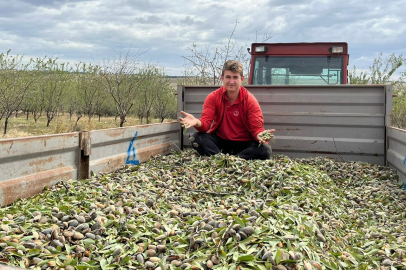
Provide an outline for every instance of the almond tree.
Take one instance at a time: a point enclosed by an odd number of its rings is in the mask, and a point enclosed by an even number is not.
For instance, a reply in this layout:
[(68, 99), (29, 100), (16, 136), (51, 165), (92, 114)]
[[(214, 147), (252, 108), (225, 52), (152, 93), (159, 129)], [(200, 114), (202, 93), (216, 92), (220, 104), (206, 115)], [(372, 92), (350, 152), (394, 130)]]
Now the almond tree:
[(393, 99), (392, 124), (395, 126), (399, 128), (406, 129), (406, 70), (404, 70), (401, 75), (399, 82), (399, 83), (394, 86), (394, 93), (397, 95)]
[(105, 97), (98, 79), (100, 70), (100, 67), (96, 65), (83, 63), (80, 63), (75, 65), (75, 82), (77, 97), (77, 103), (80, 108), (79, 110), (87, 115), (89, 122), (92, 116), (96, 113), (96, 107), (102, 102)]
[(139, 87), (139, 90), (136, 102), (135, 111), (142, 124), (144, 118), (146, 119), (146, 123), (149, 124), (151, 119), (150, 119), (155, 109), (157, 94), (156, 94), (162, 86), (162, 81), (160, 76), (161, 72), (159, 68), (149, 65), (143, 68), (139, 73), (139, 77), (142, 78), (142, 82)]
[(171, 86), (167, 84), (163, 84), (161, 88), (156, 93), (156, 105), (154, 113), (154, 117), (160, 120), (161, 124), (165, 119), (171, 118), (169, 119), (176, 119), (177, 109), (177, 99), (175, 94), (176, 92)]
[(36, 66), (37, 70), (41, 72), (41, 78), (40, 93), (47, 119), (47, 122), (46, 126), (49, 127), (50, 123), (54, 118), (61, 107), (62, 103), (62, 98), (65, 93), (71, 74), (71, 70), (68, 63), (57, 63), (57, 59), (47, 58), (49, 59), (44, 58), (42, 61), (38, 58), (38, 63)]
[(151, 89), (154, 91), (152, 92), (155, 96), (154, 113), (153, 117), (159, 119), (161, 123), (166, 119), (170, 118), (172, 119), (176, 119), (177, 109), (177, 102), (176, 91), (171, 85), (171, 79), (167, 78), (163, 71), (157, 73), (155, 77), (157, 82), (158, 82), (157, 87)]
[(125, 55), (119, 54), (117, 59), (113, 60), (105, 60), (100, 71), (101, 78), (99, 81), (105, 91), (110, 94), (114, 102), (115, 109), (120, 118), (120, 127), (123, 127), (126, 120), (126, 117), (132, 108), (136, 99), (141, 84), (145, 77), (139, 75), (142, 69), (142, 65), (139, 59), (139, 57), (143, 54), (138, 52), (134, 53), (130, 50)]
[(31, 72), (35, 72), (36, 80), (34, 80), (26, 97), (23, 103), (23, 108), (24, 110), (27, 114), (27, 121), (30, 113), (31, 113), (34, 119), (35, 123), (37, 122), (39, 118), (43, 115), (44, 109), (44, 103), (42, 94), (42, 83), (39, 78), (41, 78), (42, 74), (38, 72), (33, 71)]
[(405, 89), (406, 71), (403, 71), (399, 78), (394, 77), (396, 72), (404, 65), (405, 60), (401, 54), (399, 55), (391, 54), (387, 59), (383, 59), (383, 54), (381, 52), (378, 57), (374, 59), (372, 66), (369, 68), (369, 72), (367, 71), (357, 72), (356, 67), (349, 71), (350, 84), (392, 84), (393, 86), (395, 96), (393, 100), (392, 121), (393, 126), (401, 128), (406, 128), (406, 100)]
[(23, 63), (23, 56), (18, 55), (14, 56), (10, 54), (10, 50), (8, 50), (6, 54), (2, 53), (0, 55), (0, 98), (1, 118), (5, 118), (4, 131), (6, 135), (9, 119), (13, 112), (17, 111), (26, 97), (30, 87), (34, 80), (33, 72), (29, 72), (29, 68), (32, 62), (32, 58), (28, 63)]

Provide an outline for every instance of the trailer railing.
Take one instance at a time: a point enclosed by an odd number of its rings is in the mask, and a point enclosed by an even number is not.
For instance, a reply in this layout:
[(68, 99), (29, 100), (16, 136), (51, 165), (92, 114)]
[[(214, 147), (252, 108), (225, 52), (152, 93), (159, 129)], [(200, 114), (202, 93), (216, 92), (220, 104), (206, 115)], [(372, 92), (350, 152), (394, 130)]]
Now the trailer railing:
[(8, 205), (20, 198), (27, 198), (41, 192), (46, 186), (50, 186), (60, 181), (71, 179), (84, 179), (89, 178), (91, 173), (111, 172), (125, 165), (134, 165), (146, 161), (153, 155), (169, 153), (173, 147), (180, 147), (180, 132), (179, 123), (175, 122), (164, 123), (91, 131), (76, 132), (65, 134), (50, 135), (22, 138), (0, 140), (0, 206)]
[(387, 165), (397, 170), (398, 175), (400, 180), (404, 183), (406, 183), (406, 130), (401, 129), (393, 127), (389, 127), (387, 133), (387, 146), (388, 144), (387, 153)]

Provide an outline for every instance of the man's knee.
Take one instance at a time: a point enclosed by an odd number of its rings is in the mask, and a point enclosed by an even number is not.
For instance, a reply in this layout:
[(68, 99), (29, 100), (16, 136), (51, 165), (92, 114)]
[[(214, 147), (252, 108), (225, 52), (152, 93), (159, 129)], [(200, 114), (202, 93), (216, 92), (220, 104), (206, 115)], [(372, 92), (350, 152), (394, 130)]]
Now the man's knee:
[(260, 159), (265, 160), (265, 159), (269, 159), (270, 158), (272, 153), (272, 149), (270, 145), (266, 143), (264, 143), (259, 147), (260, 153)]
[(206, 133), (195, 132), (191, 137), (189, 137), (190, 142), (193, 148), (196, 149), (200, 146), (198, 145), (202, 145), (203, 138)]

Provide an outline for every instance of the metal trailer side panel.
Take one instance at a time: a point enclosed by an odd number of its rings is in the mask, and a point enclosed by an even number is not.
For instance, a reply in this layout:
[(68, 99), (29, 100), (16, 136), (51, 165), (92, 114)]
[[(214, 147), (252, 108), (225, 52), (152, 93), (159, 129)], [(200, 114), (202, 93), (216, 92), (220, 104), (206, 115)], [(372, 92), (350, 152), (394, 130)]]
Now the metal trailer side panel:
[(28, 198), (43, 191), (44, 187), (52, 185), (60, 181), (72, 179), (74, 180), (88, 178), (91, 170), (96, 173), (114, 171), (125, 165), (134, 165), (148, 160), (151, 156), (159, 154), (168, 154), (172, 148), (180, 149), (180, 131), (178, 122), (143, 125), (86, 132), (40, 136), (23, 138), (0, 140), (0, 206), (8, 205), (20, 198)]
[(389, 127), (387, 130), (388, 145), (387, 154), (387, 165), (397, 170), (398, 175), (400, 180), (404, 183), (406, 183), (406, 130), (400, 129), (393, 127)]
[(89, 170), (95, 173), (106, 172), (111, 172), (125, 165), (136, 165), (149, 159), (151, 156), (159, 154), (168, 154), (172, 148), (180, 147), (179, 139), (180, 135), (179, 123), (174, 122), (163, 123), (111, 129), (91, 131), (89, 135), (91, 143), (91, 152), (89, 162)]
[(49, 135), (32, 137), (0, 140), (0, 206), (7, 205), (20, 198), (28, 198), (42, 191), (44, 187), (52, 185), (62, 180), (77, 179), (78, 173), (78, 164), (80, 156), (79, 141), (79, 133), (76, 132), (67, 134)]
[[(258, 100), (262, 110), (266, 129), (276, 128), (275, 141), (271, 143), (274, 153), (286, 154), (292, 157), (302, 157), (319, 155), (334, 157), (339, 160), (352, 161), (364, 161), (384, 165), (386, 144), (385, 137), (385, 127), (388, 122), (387, 117), (392, 108), (391, 99), (391, 87), (383, 85), (342, 85), (338, 86), (250, 86), (246, 87)], [(204, 100), (208, 94), (218, 88), (218, 86), (183, 86), (182, 93), (178, 93), (178, 97), (183, 97), (182, 101), (177, 102), (181, 105), (180, 109), (200, 117)], [(195, 130), (190, 128), (183, 138), (182, 147), (190, 147), (189, 137)]]

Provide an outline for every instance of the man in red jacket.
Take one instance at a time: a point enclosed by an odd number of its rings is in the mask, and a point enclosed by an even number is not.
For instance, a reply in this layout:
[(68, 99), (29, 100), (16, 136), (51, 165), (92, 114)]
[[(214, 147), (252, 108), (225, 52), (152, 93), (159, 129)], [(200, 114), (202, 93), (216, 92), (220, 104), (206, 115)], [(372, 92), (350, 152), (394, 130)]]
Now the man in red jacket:
[[(224, 64), (221, 78), (223, 82), (223, 86), (209, 94), (204, 102), (202, 115), (199, 120), (192, 115), (182, 111), (184, 118), (178, 117), (182, 125), (187, 128), (193, 127), (198, 131), (193, 135), (194, 139), (192, 145), (200, 154), (209, 156), (221, 152), (236, 155), (245, 159), (268, 159), (272, 152), (271, 147), (260, 136), (265, 132), (262, 112), (258, 103), (254, 96), (245, 88), (241, 85), (244, 79), (243, 72), (243, 67), (240, 62), (233, 60), (229, 60)], [(276, 130), (273, 129), (268, 131), (272, 133)]]

